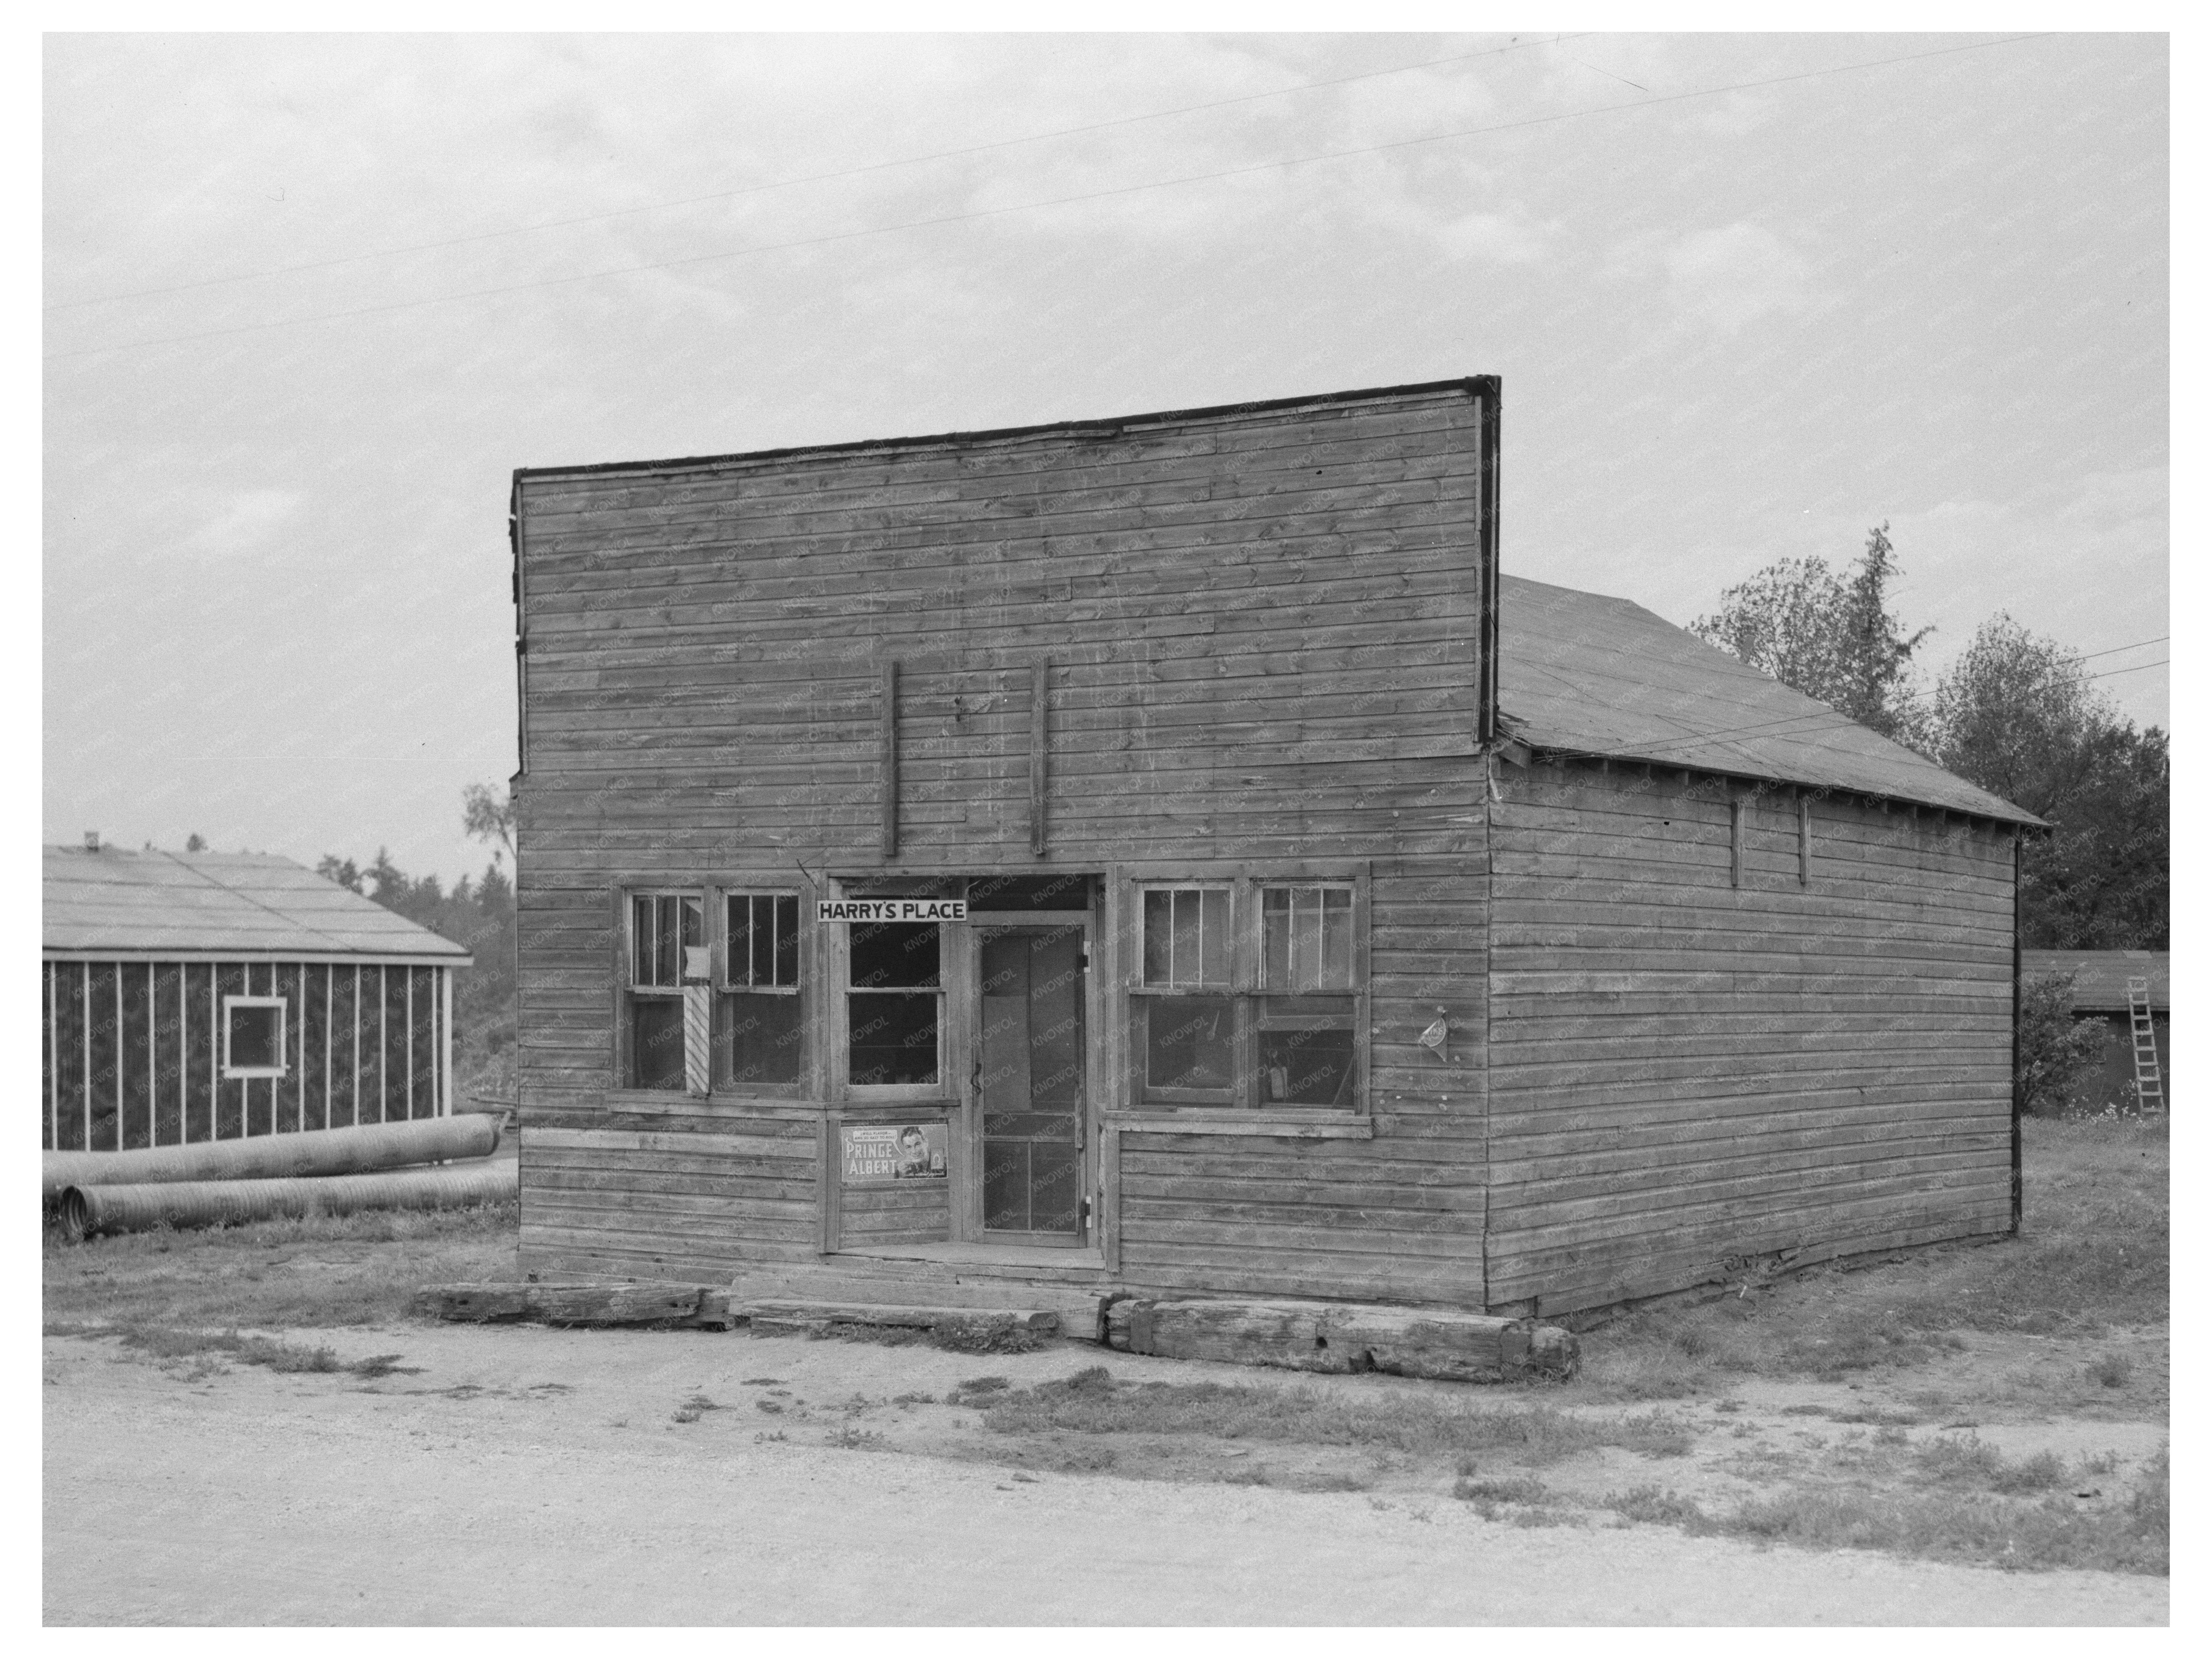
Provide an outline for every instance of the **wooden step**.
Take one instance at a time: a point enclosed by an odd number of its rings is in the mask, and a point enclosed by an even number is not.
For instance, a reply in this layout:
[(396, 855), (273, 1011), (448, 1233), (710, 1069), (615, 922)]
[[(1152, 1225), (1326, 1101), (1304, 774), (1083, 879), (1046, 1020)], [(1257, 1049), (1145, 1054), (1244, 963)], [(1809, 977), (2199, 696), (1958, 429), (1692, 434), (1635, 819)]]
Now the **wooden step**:
[(734, 1326), (730, 1292), (722, 1286), (680, 1282), (624, 1280), (550, 1283), (501, 1281), (460, 1283), (426, 1286), (416, 1293), (410, 1310), (418, 1316), (452, 1322), (485, 1322), (527, 1320), (560, 1325), (592, 1326), (647, 1325), (727, 1330)]
[(731, 1285), (734, 1304), (790, 1301), (893, 1307), (1053, 1312), (1061, 1336), (1103, 1343), (1106, 1290), (1097, 1285), (1031, 1279), (1007, 1279), (931, 1262), (878, 1261), (846, 1265), (842, 1257), (837, 1264), (767, 1264), (741, 1271)]
[(1569, 1331), (1533, 1321), (1432, 1309), (1297, 1301), (1191, 1297), (1133, 1298), (1116, 1300), (1109, 1310), (1109, 1345), (1126, 1352), (1340, 1374), (1368, 1370), (1449, 1381), (1496, 1382), (1540, 1375), (1569, 1376), (1579, 1367), (1578, 1342)]
[(925, 1330), (935, 1336), (952, 1335), (982, 1340), (1021, 1334), (1039, 1338), (1058, 1335), (1060, 1322), (1056, 1311), (1037, 1309), (1012, 1310), (890, 1304), (798, 1299), (772, 1299), (732, 1303), (732, 1312), (749, 1321), (754, 1335), (820, 1334), (840, 1324)]

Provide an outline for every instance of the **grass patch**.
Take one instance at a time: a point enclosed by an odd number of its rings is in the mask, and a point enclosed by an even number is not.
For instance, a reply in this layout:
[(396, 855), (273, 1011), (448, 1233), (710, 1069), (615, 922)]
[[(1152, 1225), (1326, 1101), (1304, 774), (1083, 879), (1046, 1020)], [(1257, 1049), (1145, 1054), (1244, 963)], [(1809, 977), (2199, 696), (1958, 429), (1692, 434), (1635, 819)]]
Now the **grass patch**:
[(702, 1394), (695, 1394), (692, 1397), (677, 1408), (672, 1414), (672, 1420), (678, 1424), (688, 1424), (698, 1422), (706, 1413), (725, 1408)]
[[(1698, 1535), (1723, 1535), (1812, 1548), (1861, 1548), (1911, 1557), (2018, 1569), (2083, 1569), (2158, 1576), (2169, 1569), (2169, 1474), (2166, 1452), (2148, 1465), (2123, 1504), (2085, 1506), (2050, 1488), (2063, 1478), (2063, 1466), (2047, 1453), (2012, 1464), (1974, 1443), (1919, 1454), (1940, 1488), (1874, 1491), (1861, 1487), (1803, 1486), (1712, 1513), (1670, 1491), (1648, 1485), (1606, 1497), (1602, 1505), (1631, 1521), (1671, 1526)], [(1939, 1489), (1965, 1483), (1987, 1489), (1964, 1492)]]
[(1411, 1455), (1486, 1452), (1536, 1466), (1600, 1447), (1619, 1447), (1652, 1456), (1680, 1455), (1689, 1451), (1692, 1438), (1682, 1425), (1658, 1413), (1600, 1419), (1539, 1406), (1482, 1407), (1448, 1401), (1390, 1396), (1361, 1399), (1335, 1397), (1310, 1388), (1268, 1388), (1222, 1383), (1118, 1382), (1105, 1366), (1091, 1366), (1063, 1379), (1020, 1389), (991, 1390), (986, 1401), (963, 1396), (959, 1403), (984, 1405), (983, 1425), (999, 1434), (1165, 1434), (1384, 1448)]
[[(1729, 1378), (1744, 1375), (1834, 1381), (1929, 1364), (1961, 1351), (1969, 1331), (2094, 1336), (2113, 1327), (2163, 1323), (2169, 1313), (2168, 1139), (2163, 1121), (2072, 1121), (2030, 1119), (2022, 1126), (2026, 1221), (2021, 1237), (1988, 1244), (1934, 1247), (1875, 1263), (1812, 1269), (1697, 1305), (1647, 1309), (1611, 1322), (1586, 1346), (1583, 1382), (1588, 1392), (1618, 1399), (1656, 1401), (1725, 1390)], [(2132, 1368), (2124, 1356), (2111, 1354), (2091, 1369), (2094, 1380), (2114, 1389), (2126, 1385)]]
[(421, 1369), (400, 1366), (398, 1354), (377, 1355), (354, 1361), (341, 1361), (332, 1349), (324, 1345), (306, 1347), (234, 1329), (222, 1332), (192, 1331), (156, 1327), (141, 1327), (83, 1334), (116, 1334), (126, 1347), (161, 1361), (218, 1356), (233, 1362), (259, 1365), (280, 1373), (343, 1373), (374, 1378), (401, 1372), (416, 1375)]
[(512, 1203), (462, 1211), (383, 1211), (258, 1222), (237, 1227), (133, 1233), (70, 1244), (49, 1230), (43, 1251), (43, 1310), (48, 1332), (64, 1334), (84, 1327), (324, 1328), (399, 1322), (413, 1294), (426, 1283), (520, 1278), (515, 1257), (519, 1209)]

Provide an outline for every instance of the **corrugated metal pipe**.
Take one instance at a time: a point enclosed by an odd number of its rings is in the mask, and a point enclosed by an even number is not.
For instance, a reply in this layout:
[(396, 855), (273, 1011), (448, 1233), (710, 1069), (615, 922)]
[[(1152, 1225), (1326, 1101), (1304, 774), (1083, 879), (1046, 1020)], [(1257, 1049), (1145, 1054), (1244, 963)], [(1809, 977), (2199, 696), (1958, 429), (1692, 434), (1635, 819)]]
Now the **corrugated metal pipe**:
[(319, 1176), (489, 1157), (499, 1145), (501, 1118), (495, 1114), (465, 1114), (401, 1122), (279, 1133), (239, 1139), (109, 1152), (46, 1152), (42, 1155), (42, 1198), (49, 1206), (70, 1187)]
[(445, 1209), (513, 1201), (518, 1192), (518, 1165), (510, 1160), (481, 1161), (430, 1169), (400, 1169), (353, 1175), (69, 1187), (61, 1196), (60, 1210), (63, 1230), (71, 1240), (103, 1233), (224, 1224), (318, 1214), (337, 1215), (372, 1209)]

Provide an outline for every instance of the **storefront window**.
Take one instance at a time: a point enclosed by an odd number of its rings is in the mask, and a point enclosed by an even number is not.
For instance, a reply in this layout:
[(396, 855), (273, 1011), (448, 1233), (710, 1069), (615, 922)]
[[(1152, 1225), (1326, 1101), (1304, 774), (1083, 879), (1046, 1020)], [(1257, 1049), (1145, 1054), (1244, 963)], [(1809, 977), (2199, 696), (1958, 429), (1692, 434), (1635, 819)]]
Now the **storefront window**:
[(857, 1086), (936, 1085), (939, 1081), (942, 1009), (940, 926), (934, 922), (854, 923), (850, 929), (849, 990), (848, 994), (849, 1083)]
[(633, 894), (630, 903), (630, 944), (629, 1086), (640, 1089), (681, 1091), (686, 1086), (683, 985), (687, 977), (704, 981), (704, 966), (697, 954), (704, 942), (704, 902), (697, 894)]
[(1261, 880), (1239, 889), (1228, 884), (1144, 887), (1140, 891), (1140, 972), (1130, 998), (1138, 1103), (1175, 1106), (1353, 1108), (1358, 1104), (1360, 1057), (1355, 884), (1348, 882), (1270, 883)]
[(717, 996), (714, 1036), (714, 1080), (717, 1085), (795, 1084), (803, 1077), (805, 1042), (799, 973), (799, 902), (794, 893), (732, 892), (723, 894), (726, 951), (723, 981)]

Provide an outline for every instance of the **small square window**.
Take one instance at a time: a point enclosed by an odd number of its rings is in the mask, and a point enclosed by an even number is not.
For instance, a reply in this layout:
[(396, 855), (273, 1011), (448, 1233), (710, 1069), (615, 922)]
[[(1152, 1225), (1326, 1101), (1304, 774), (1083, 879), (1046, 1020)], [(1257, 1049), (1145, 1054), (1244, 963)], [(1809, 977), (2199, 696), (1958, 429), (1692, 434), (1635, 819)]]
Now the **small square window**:
[(286, 1001), (277, 997), (230, 996), (224, 998), (224, 1075), (234, 1078), (277, 1078), (286, 1075)]

